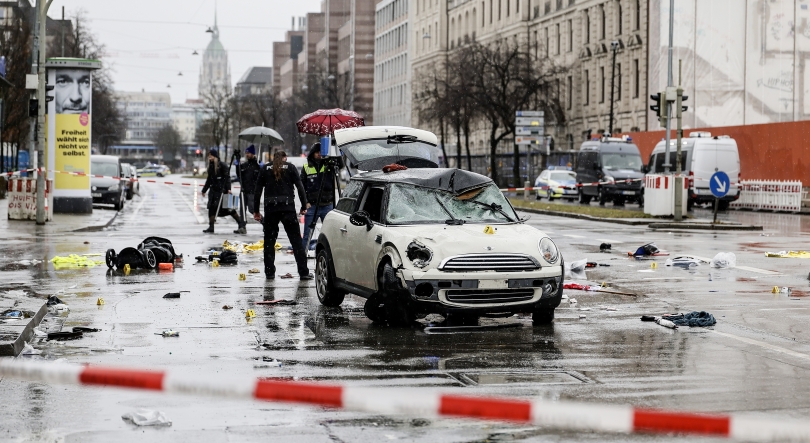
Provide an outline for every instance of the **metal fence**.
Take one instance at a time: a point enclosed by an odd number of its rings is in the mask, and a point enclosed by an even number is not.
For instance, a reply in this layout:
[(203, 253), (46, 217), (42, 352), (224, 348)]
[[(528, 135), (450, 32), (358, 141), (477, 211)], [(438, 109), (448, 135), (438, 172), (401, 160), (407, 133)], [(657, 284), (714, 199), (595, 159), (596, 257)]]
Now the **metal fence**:
[(801, 181), (782, 181), (760, 180), (744, 180), (740, 182), (740, 198), (730, 204), (731, 208), (740, 209), (799, 212), (801, 208), (803, 193)]

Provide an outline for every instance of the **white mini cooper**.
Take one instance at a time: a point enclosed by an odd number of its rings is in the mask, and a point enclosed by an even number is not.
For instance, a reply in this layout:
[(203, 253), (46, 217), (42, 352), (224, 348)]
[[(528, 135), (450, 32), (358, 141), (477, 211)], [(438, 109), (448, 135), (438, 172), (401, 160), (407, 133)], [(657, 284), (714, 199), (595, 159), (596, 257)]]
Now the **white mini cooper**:
[(339, 306), (348, 292), (367, 298), (364, 310), (369, 319), (395, 326), (409, 325), (417, 316), (432, 313), (460, 317), (464, 321), (476, 321), (479, 316), (506, 316), (516, 313), (532, 313), (534, 324), (549, 324), (563, 293), (563, 258), (553, 241), (545, 234), (521, 221), (510, 203), (488, 177), (459, 169), (438, 167), (437, 138), (433, 133), (404, 127), (372, 127), (337, 130), (335, 140), (350, 170), (363, 171), (352, 176), (335, 209), (325, 217), (316, 250), (316, 285), (319, 301), (325, 306)]

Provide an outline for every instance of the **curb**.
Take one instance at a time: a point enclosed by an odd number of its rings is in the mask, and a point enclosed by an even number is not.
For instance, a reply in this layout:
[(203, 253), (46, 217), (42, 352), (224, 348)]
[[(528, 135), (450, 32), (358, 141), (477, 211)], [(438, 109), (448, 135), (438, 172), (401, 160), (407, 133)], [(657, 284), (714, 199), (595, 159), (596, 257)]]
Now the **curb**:
[(581, 214), (556, 211), (551, 211), (542, 209), (515, 207), (515, 209), (519, 211), (539, 214), (544, 215), (564, 217), (571, 218), (610, 223), (637, 226), (647, 225), (651, 222), (631, 219), (607, 218), (602, 218)]
[(763, 226), (747, 225), (729, 225), (706, 223), (676, 223), (662, 222), (660, 223), (650, 223), (649, 226), (652, 229), (699, 230), (724, 231), (763, 231)]
[(624, 434), (673, 434), (709, 436), (749, 441), (810, 441), (810, 424), (805, 420), (795, 420), (738, 414), (709, 414), (684, 411), (651, 410), (624, 405), (465, 395), (422, 389), (367, 388), (273, 379), (239, 378), (231, 379), (218, 375), (190, 374), (186, 371), (164, 371), (94, 366), (33, 360), (0, 359), (0, 376), (26, 381), (53, 384), (117, 387), (180, 394), (247, 400), (259, 400), (303, 404), (380, 415), (407, 415), (428, 418), (449, 417), (512, 422), (573, 431)]
[(26, 342), (30, 342), (33, 337), (33, 329), (37, 327), (48, 312), (48, 307), (46, 302), (31, 319), (17, 338), (12, 342), (0, 343), (0, 356), (7, 356), (16, 357), (23, 349)]

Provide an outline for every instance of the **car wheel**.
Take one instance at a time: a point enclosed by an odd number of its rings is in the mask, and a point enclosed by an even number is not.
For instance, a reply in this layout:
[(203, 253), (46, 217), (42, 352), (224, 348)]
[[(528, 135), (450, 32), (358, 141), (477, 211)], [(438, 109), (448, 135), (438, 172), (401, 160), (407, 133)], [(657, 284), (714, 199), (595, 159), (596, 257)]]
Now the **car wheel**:
[(105, 256), (105, 260), (107, 265), (110, 269), (116, 266), (117, 260), (117, 255), (114, 249), (108, 249), (106, 252)]
[(133, 199), (134, 195), (134, 192), (130, 189), (128, 189), (126, 193), (126, 199), (129, 200)]
[(554, 318), (554, 308), (545, 308), (536, 310), (532, 313), (532, 317), (533, 325), (537, 326), (544, 325), (548, 325), (552, 323)]
[(116, 211), (120, 211), (123, 207), (123, 204), (119, 201), (114, 204), (114, 208)]
[(159, 177), (163, 177), (163, 174), (161, 173), (156, 173), (156, 176)]
[(346, 294), (345, 292), (335, 288), (333, 284), (333, 278), (334, 272), (331, 266), (330, 254), (325, 247), (318, 252), (316, 259), (315, 278), (316, 288), (316, 292), (319, 300), (322, 305), (332, 307), (336, 307), (340, 305), (344, 299)]
[(385, 315), (389, 326), (396, 327), (406, 327), (411, 325), (415, 321), (416, 316), (409, 301), (407, 291), (402, 287), (399, 279), (396, 275), (396, 271), (390, 263), (385, 263), (382, 274), (382, 286), (384, 293), (384, 301)]

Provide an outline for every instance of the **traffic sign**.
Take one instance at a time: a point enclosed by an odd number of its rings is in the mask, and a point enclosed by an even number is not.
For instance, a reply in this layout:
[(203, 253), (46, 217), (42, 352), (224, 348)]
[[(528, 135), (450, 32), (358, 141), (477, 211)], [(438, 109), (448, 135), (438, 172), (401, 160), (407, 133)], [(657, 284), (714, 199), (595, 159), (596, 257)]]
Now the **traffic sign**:
[(515, 126), (544, 126), (544, 117), (516, 117), (515, 122)]
[(515, 136), (515, 144), (520, 145), (539, 145), (544, 144), (544, 137), (540, 136)]
[(544, 126), (517, 126), (515, 132), (515, 136), (529, 136), (533, 135), (542, 136), (544, 135)]
[(516, 111), (516, 116), (519, 117), (544, 117), (544, 111)]
[(712, 176), (710, 180), (710, 189), (712, 193), (715, 197), (720, 198), (724, 197), (728, 193), (730, 186), (730, 180), (727, 174), (721, 171), (716, 171)]

